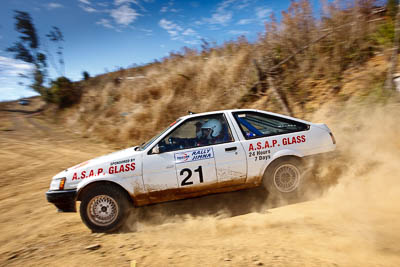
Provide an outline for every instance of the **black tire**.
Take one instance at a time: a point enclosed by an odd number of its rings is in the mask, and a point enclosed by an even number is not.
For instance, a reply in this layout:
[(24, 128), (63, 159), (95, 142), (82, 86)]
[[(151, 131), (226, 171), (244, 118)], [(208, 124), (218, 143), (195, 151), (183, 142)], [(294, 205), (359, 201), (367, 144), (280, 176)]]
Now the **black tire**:
[(305, 170), (304, 165), (301, 159), (293, 157), (284, 157), (284, 158), (273, 161), (268, 167), (264, 174), (263, 179), (263, 184), (269, 193), (272, 198), (278, 198), (290, 200), (299, 198), (301, 194), (303, 183), (304, 185), (304, 176)]
[(109, 184), (98, 184), (100, 185), (95, 185), (84, 192), (81, 198), (80, 212), (81, 218), (85, 225), (94, 232), (113, 232), (119, 229), (124, 223), (126, 221), (131, 204), (126, 193), (115, 185)]

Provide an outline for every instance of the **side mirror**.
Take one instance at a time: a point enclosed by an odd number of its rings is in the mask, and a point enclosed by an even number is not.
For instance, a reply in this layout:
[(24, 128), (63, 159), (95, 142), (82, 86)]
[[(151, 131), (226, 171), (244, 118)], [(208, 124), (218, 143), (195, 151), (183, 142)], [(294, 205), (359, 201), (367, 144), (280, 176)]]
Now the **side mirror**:
[(151, 153), (154, 154), (159, 154), (160, 153), (160, 149), (158, 145), (158, 144), (152, 148)]

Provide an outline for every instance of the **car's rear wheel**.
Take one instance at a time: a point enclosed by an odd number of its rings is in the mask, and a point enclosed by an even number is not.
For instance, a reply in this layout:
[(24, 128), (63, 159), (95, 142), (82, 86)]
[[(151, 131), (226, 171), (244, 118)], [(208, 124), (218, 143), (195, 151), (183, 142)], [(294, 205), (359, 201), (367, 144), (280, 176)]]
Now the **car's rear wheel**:
[(127, 218), (130, 204), (126, 193), (115, 185), (105, 184), (100, 184), (94, 186), (85, 192), (81, 198), (80, 213), (82, 220), (88, 228), (89, 228), (94, 232), (112, 232), (118, 230), (123, 224)]
[(267, 169), (263, 177), (263, 184), (268, 191), (272, 197), (279, 197), (287, 199), (291, 199), (295, 197), (299, 197), (300, 192), (302, 185), (304, 182), (304, 167), (301, 159), (293, 157), (287, 157), (275, 160)]

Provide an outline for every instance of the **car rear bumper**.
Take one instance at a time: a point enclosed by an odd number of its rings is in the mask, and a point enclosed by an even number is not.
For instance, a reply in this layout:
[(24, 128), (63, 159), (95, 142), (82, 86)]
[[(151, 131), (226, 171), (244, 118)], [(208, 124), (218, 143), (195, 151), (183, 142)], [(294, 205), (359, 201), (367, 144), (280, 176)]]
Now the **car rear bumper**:
[(46, 195), (47, 201), (53, 204), (57, 207), (59, 212), (76, 212), (76, 199), (77, 191), (78, 190), (74, 189), (73, 190), (51, 191), (50, 190), (46, 192)]

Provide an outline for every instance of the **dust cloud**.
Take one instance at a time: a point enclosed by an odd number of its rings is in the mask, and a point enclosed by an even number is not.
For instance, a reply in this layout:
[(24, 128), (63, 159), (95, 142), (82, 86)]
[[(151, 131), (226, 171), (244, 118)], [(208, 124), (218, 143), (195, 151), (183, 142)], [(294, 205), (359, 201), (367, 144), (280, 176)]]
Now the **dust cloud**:
[(337, 153), (324, 159), (324, 163), (319, 170), (321, 183), (334, 185), (329, 187), (319, 205), (323, 205), (333, 217), (341, 218), (340, 228), (351, 235), (363, 237), (371, 247), (373, 251), (383, 251), (388, 255), (399, 255), (400, 251), (395, 244), (400, 238), (400, 107), (399, 103), (362, 105), (358, 105), (351, 102), (345, 105), (327, 107), (315, 114), (313, 121), (322, 121), (328, 124), (337, 139)]
[(400, 212), (400, 105), (395, 103), (385, 105), (373, 104), (368, 106), (349, 103), (347, 105), (324, 108), (314, 115), (313, 121), (322, 121), (330, 127), (337, 141), (337, 152), (324, 159), (324, 164), (319, 168), (321, 182), (328, 184), (336, 183), (336, 185), (330, 188), (326, 194), (326, 198), (337, 203), (345, 203), (344, 206), (376, 208), (387, 211)]
[[(313, 182), (307, 184), (306, 195), (302, 197), (301, 201), (320, 199), (332, 213), (351, 219), (373, 223), (374, 217), (386, 213), (399, 217), (400, 205), (400, 110), (399, 104), (375, 105), (366, 106), (351, 102), (345, 104), (327, 105), (311, 116), (310, 121), (326, 123), (332, 131), (337, 141), (337, 151), (322, 156), (313, 167)], [(293, 204), (293, 201), (270, 199), (267, 191), (262, 188), (252, 189), (160, 204), (137, 209), (131, 216), (128, 222), (128, 231), (134, 231), (162, 224), (200, 220), (212, 221), (252, 213), (264, 213), (273, 208)]]

